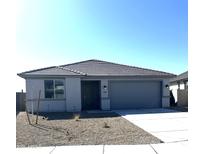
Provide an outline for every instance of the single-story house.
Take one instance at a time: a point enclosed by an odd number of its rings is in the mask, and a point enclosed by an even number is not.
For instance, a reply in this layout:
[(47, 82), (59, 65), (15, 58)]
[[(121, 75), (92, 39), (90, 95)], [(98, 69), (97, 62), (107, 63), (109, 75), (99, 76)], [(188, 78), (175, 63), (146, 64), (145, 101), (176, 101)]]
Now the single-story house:
[(169, 107), (169, 79), (176, 76), (174, 74), (131, 66), (96, 60), (87, 60), (70, 64), (50, 67), (19, 73), (18, 75), (26, 80), (26, 100), (28, 111), (36, 111), (39, 92), (41, 90), (40, 99), (40, 103), (39, 112), (67, 112), (87, 110), (106, 110), (127, 109), (150, 108)]
[(187, 71), (183, 73), (182, 73), (175, 77), (170, 79), (170, 91), (172, 92), (175, 102), (177, 105), (178, 106), (188, 106), (188, 71)]

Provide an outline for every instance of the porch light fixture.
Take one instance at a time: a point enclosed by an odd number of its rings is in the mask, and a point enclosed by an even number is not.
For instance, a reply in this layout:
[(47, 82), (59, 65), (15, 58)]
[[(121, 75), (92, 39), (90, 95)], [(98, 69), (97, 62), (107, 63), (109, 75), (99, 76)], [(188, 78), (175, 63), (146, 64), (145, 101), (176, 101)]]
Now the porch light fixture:
[(105, 84), (103, 87), (104, 90), (107, 90), (107, 86)]

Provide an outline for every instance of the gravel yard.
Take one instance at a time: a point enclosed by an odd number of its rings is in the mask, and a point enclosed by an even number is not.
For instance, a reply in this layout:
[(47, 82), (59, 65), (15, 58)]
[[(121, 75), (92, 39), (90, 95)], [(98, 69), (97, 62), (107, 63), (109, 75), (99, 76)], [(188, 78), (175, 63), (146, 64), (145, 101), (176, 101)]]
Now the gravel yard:
[(25, 112), (19, 112), (16, 118), (16, 147), (41, 146), (78, 145), (97, 145), (102, 144), (106, 145), (113, 144), (141, 144), (160, 143), (160, 140), (138, 127), (128, 121), (117, 114), (113, 112), (105, 113), (89, 113), (85, 112), (81, 113), (79, 118), (70, 113), (56, 113), (42, 114), (39, 116), (39, 120), (38, 124), (35, 124), (35, 116), (30, 116), (32, 121), (32, 125), (28, 125), (27, 117)]

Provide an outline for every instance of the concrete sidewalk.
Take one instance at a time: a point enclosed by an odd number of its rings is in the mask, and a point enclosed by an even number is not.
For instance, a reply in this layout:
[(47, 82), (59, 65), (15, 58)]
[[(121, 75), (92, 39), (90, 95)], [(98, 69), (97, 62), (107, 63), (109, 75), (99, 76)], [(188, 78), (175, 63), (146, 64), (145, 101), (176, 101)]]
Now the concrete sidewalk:
[(177, 112), (173, 110), (163, 109), (148, 109), (144, 110), (130, 110), (124, 111), (126, 110), (118, 111), (114, 111), (116, 112), (129, 121), (141, 128), (153, 135), (157, 137), (163, 141), (167, 143), (173, 142), (186, 141), (188, 140), (188, 112)]
[(17, 148), (16, 151), (17, 154), (28, 154), (26, 153), (33, 154), (39, 153), (48, 154), (59, 154), (57, 153), (64, 154), (72, 153), (75, 154), (87, 154), (85, 153), (94, 154), (115, 154), (113, 153), (122, 154), (128, 153), (131, 154), (137, 154), (135, 153), (144, 154), (177, 154), (188, 153), (188, 142), (186, 141), (184, 142), (168, 143), (156, 144), (136, 145), (102, 145), (74, 146), (63, 146), (51, 147), (31, 148)]

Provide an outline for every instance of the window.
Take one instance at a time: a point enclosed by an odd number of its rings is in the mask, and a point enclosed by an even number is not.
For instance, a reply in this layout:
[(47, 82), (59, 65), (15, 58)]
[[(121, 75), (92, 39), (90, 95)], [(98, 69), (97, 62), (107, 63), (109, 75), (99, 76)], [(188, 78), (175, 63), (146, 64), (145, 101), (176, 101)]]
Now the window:
[(62, 80), (46, 80), (44, 81), (45, 93), (45, 98), (60, 99), (64, 98), (64, 81)]
[(64, 84), (62, 80), (55, 80), (55, 98), (58, 98), (56, 99), (60, 98), (64, 98)]
[(54, 86), (54, 81), (52, 80), (46, 80), (44, 81), (45, 89), (45, 98), (54, 98), (54, 87), (53, 84)]

